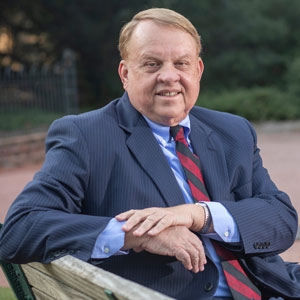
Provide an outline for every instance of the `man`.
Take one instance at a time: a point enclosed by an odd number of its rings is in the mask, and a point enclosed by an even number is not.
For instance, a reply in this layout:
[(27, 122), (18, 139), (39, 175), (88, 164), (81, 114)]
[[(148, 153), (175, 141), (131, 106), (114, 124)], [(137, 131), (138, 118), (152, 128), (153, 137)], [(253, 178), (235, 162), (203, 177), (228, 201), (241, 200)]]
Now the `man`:
[[(244, 294), (253, 283), (256, 298), (283, 297), (278, 299), (300, 299), (299, 269), (297, 264), (285, 264), (278, 255), (293, 244), (297, 229), (297, 215), (287, 195), (276, 188), (263, 167), (252, 126), (244, 119), (229, 114), (193, 107), (199, 94), (200, 82), (204, 67), (200, 57), (201, 45), (197, 31), (188, 20), (176, 12), (165, 9), (150, 9), (137, 14), (121, 31), (119, 47), (122, 59), (118, 71), (126, 93), (102, 109), (77, 116), (69, 116), (56, 121), (50, 128), (46, 141), (46, 159), (41, 169), (14, 202), (9, 211), (0, 238), (0, 258), (17, 263), (33, 261), (49, 262), (61, 256), (69, 254), (178, 299), (249, 299)], [(235, 257), (230, 262), (245, 275), (245, 282), (237, 284), (239, 290), (235, 293), (223, 263), (229, 262), (220, 258), (226, 251)], [(182, 134), (181, 144), (195, 162), (194, 179), (190, 177), (178, 146), (178, 131)]]

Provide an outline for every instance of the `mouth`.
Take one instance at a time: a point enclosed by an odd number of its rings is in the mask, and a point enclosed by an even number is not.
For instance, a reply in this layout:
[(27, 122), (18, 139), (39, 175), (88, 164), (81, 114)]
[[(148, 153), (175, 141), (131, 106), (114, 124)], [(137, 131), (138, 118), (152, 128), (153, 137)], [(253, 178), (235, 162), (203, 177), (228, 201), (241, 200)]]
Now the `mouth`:
[(167, 97), (173, 97), (181, 93), (177, 91), (171, 91), (173, 92), (167, 91), (160, 91), (162, 92), (158, 92), (157, 95)]

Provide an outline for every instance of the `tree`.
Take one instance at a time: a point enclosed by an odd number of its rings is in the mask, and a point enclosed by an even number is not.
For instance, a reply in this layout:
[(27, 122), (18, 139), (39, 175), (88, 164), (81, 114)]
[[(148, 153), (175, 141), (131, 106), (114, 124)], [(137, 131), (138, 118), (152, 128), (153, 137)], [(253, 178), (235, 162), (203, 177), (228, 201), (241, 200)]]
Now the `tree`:
[(173, 9), (188, 17), (197, 28), (201, 35), (204, 48), (202, 55), (205, 65), (205, 70), (202, 85), (202, 91), (214, 91), (231, 90), (237, 88), (250, 88), (254, 86), (276, 86), (282, 90), (287, 88), (285, 79), (291, 63), (298, 55), (300, 47), (300, 2), (296, 0), (230, 0), (191, 0), (187, 1), (173, 0), (160, 1), (156, 0), (113, 0), (109, 1), (97, 0), (42, 0), (2, 0), (0, 4), (0, 28), (7, 29), (14, 43), (11, 53), (0, 53), (0, 64), (17, 62), (25, 65), (33, 63), (39, 64), (52, 62), (59, 59), (64, 48), (71, 48), (77, 55), (80, 97), (84, 105), (101, 106), (122, 93), (122, 87), (117, 74), (119, 55), (117, 48), (118, 37), (121, 26), (130, 19), (137, 11), (152, 7), (165, 7)]

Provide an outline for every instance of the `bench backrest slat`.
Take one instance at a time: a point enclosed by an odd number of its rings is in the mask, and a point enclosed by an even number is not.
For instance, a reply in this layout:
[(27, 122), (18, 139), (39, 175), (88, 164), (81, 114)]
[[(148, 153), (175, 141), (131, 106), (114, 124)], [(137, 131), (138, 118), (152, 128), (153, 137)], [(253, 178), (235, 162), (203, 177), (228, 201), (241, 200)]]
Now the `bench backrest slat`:
[[(176, 300), (167, 296), (131, 281), (80, 260), (71, 256), (65, 256), (48, 264), (35, 263), (31, 263), (23, 265), (13, 264), (1, 261), (0, 264), (18, 300), (69, 300), (73, 299), (90, 300), (154, 300)], [(0, 230), (2, 225), (0, 222)]]
[[(106, 300), (110, 299), (125, 300), (170, 300), (174, 299), (143, 286), (106, 271), (90, 264), (82, 261), (71, 256), (65, 256), (49, 264), (32, 263), (22, 266), (30, 284), (35, 288), (55, 299), (82, 299), (86, 300), (93, 299)], [(76, 292), (83, 294), (85, 298), (77, 296)], [(110, 296), (104, 290), (111, 291)]]
[[(37, 290), (46, 295), (52, 299), (57, 299), (66, 300), (71, 299), (90, 300), (94, 299), (78, 291), (56, 279), (34, 268), (28, 264), (29, 265), (23, 265), (22, 267), (30, 285), (34, 287), (36, 292)], [(106, 300), (108, 298), (102, 298)]]
[(51, 297), (43, 292), (35, 288), (32, 288), (33, 293), (34, 293), (37, 300), (56, 300), (56, 299)]

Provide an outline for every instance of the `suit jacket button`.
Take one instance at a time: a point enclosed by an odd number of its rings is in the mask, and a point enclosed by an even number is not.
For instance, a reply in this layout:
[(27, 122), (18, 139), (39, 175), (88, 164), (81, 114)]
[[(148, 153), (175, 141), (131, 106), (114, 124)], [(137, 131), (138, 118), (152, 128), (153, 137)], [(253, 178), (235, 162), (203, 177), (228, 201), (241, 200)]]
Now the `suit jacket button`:
[(211, 282), (207, 282), (204, 287), (204, 289), (206, 292), (210, 292), (214, 287), (212, 283)]

